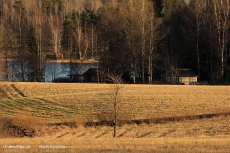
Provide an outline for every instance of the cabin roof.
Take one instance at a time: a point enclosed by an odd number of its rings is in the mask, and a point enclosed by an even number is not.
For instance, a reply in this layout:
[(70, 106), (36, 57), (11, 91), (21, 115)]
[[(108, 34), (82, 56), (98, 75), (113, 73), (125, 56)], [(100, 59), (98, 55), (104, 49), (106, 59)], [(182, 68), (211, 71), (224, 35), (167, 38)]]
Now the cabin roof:
[(97, 74), (97, 68), (89, 68), (88, 70), (83, 73), (83, 75), (87, 73), (92, 73)]
[(184, 67), (184, 69), (180, 68), (174, 70), (176, 74), (180, 77), (198, 77), (196, 73), (190, 69), (188, 68), (185, 69)]

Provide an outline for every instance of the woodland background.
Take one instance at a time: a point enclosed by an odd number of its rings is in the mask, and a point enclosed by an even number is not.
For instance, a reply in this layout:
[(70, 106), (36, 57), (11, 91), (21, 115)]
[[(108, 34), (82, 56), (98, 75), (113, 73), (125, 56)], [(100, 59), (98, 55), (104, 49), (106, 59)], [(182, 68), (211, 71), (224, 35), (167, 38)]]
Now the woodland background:
[(2, 60), (1, 65), (1, 79), (7, 81), (11, 81), (11, 77), (12, 67), (8, 67), (6, 63), (10, 60), (19, 62), (20, 68), (21, 81), (33, 81), (40, 82), (44, 73), (41, 64), (46, 54), (57, 53), (61, 53), (71, 63), (75, 60), (82, 61), (92, 59), (100, 61), (99, 66), (100, 75), (111, 73), (122, 73), (125, 79), (134, 83), (151, 83), (161, 79), (161, 75), (170, 72), (176, 68), (190, 68), (198, 74), (198, 81), (207, 81), (211, 84), (228, 84), (230, 81), (230, 33), (229, 29), (230, 25), (230, 0), (192, 0), (189, 2), (182, 0), (32, 0), (23, 0), (19, 1), (13, 0), (0, 0), (0, 44)]

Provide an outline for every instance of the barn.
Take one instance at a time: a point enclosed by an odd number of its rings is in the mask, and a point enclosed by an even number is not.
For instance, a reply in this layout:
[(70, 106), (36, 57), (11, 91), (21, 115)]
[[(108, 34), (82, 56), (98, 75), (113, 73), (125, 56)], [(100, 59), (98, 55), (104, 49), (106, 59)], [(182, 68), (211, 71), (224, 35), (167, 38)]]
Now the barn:
[(189, 68), (177, 68), (179, 69), (174, 69), (169, 73), (166, 75), (166, 79), (167, 83), (172, 84), (181, 84), (188, 85), (194, 82), (197, 82), (197, 78), (198, 78), (197, 74)]

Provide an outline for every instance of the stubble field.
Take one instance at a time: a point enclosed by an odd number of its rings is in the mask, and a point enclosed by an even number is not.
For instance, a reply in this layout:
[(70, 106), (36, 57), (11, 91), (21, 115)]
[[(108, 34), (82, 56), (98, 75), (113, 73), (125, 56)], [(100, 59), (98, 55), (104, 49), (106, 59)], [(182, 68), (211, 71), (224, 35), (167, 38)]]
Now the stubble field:
[[(159, 85), (124, 85), (119, 96), (121, 103), (120, 116), (122, 120), (132, 120), (134, 122), (120, 126), (117, 130), (117, 138), (112, 138), (112, 127), (104, 126), (88, 127), (84, 127), (86, 122), (96, 122), (100, 121), (100, 114), (111, 107), (111, 94), (114, 92), (112, 84), (59, 84), (37, 83), (1, 83), (0, 114), (0, 118), (13, 117), (22, 115), (39, 118), (49, 123), (58, 123), (74, 121), (78, 123), (78, 128), (73, 128), (64, 125), (56, 126), (40, 127), (40, 134), (32, 138), (25, 137), (21, 138), (1, 137), (0, 142), (1, 147), (0, 152), (77, 152), (111, 152), (226, 152), (230, 151), (230, 126), (228, 113), (230, 113), (230, 87), (226, 86), (181, 86)], [(30, 146), (30, 149), (4, 149), (3, 145), (19, 145)], [(58, 145), (67, 146), (67, 148), (57, 149), (50, 148), (50, 145)], [(180, 115), (179, 120), (173, 122), (170, 118), (176, 118)], [(160, 123), (153, 122), (156, 119), (162, 119)], [(149, 122), (144, 122), (147, 118)], [(49, 148), (42, 147), (47, 145)]]

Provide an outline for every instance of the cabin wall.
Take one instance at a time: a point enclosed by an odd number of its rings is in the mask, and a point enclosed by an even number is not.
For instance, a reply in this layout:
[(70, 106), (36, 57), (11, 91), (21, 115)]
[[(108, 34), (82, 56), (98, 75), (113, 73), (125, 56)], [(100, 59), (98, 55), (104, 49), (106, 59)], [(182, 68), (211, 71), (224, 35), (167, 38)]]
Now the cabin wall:
[(188, 85), (192, 82), (197, 82), (197, 77), (179, 77), (179, 80), (180, 84), (184, 83), (182, 84)]

